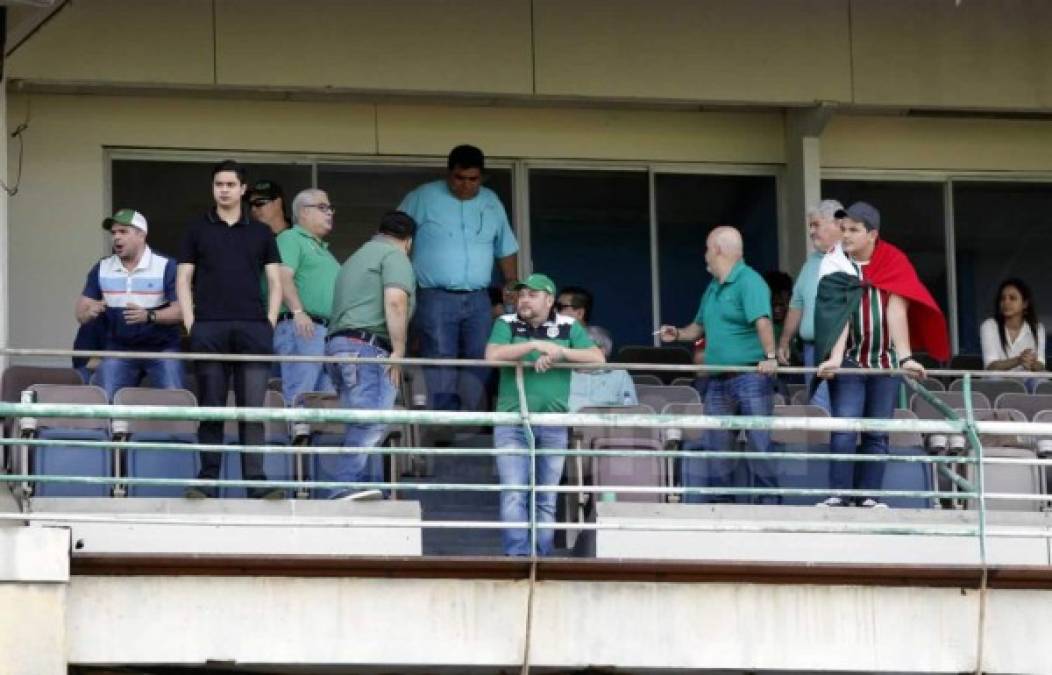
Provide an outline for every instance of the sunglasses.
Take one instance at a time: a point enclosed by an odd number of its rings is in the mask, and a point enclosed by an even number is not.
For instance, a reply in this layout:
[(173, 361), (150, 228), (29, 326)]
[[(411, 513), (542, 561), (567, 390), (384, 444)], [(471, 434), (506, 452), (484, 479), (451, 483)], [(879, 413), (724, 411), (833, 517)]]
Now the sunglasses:
[(567, 303), (565, 304), (556, 304), (556, 310), (560, 311), (568, 309), (579, 309), (575, 305)]
[(259, 199), (254, 199), (249, 202), (252, 207), (258, 208), (263, 206), (269, 203), (274, 200), (271, 198), (257, 198)]

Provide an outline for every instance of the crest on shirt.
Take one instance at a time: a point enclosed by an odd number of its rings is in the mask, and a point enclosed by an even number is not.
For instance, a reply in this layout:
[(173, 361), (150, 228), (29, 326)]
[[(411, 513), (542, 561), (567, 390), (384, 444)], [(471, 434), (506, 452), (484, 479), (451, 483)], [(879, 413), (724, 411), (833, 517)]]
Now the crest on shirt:
[(558, 325), (552, 324), (547, 327), (547, 335), (550, 339), (554, 339), (558, 337), (560, 332)]

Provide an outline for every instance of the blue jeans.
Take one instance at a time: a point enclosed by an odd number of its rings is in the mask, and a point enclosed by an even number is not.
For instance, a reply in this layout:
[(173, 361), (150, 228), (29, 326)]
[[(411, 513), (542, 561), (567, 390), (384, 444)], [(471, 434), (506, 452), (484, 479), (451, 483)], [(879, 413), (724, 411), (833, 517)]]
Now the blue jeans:
[[(704, 396), (704, 410), (707, 415), (728, 415), (771, 416), (773, 409), (773, 386), (771, 377), (757, 373), (745, 373), (727, 377), (711, 376)], [(684, 487), (731, 487), (739, 461), (735, 459), (710, 459), (702, 457), (684, 458), (682, 465)], [(773, 461), (745, 461), (747, 484), (741, 487), (777, 488)], [(737, 431), (723, 430), (709, 430), (704, 433), (703, 446), (710, 451), (730, 451), (736, 448)], [(770, 430), (748, 430), (747, 435), (749, 451), (767, 453), (770, 445)], [(735, 502), (733, 495), (717, 494), (709, 495), (687, 494), (683, 500), (687, 503), (702, 503)], [(755, 497), (756, 503), (780, 503), (780, 498), (775, 496)]]
[[(283, 394), (287, 405), (293, 405), (297, 395), (304, 392), (315, 391), (333, 392), (334, 388), (324, 363), (288, 363), (284, 362), (279, 364), (282, 381)], [(273, 343), (275, 355), (321, 356), (325, 355), (327, 328), (319, 324), (314, 324), (314, 335), (309, 338), (300, 335), (296, 332), (294, 320), (287, 319), (278, 323), (275, 329)]]
[[(503, 455), (496, 458), (501, 485), (530, 485), (530, 457), (526, 455)], [(500, 514), (503, 522), (529, 522), (529, 492), (520, 490), (506, 490), (501, 493)], [(535, 485), (540, 486), (558, 486), (562, 475), (565, 457), (546, 455), (535, 457)], [(502, 531), (503, 546), (506, 556), (531, 556), (530, 529), (510, 528)], [(533, 427), (537, 449), (566, 449), (568, 442), (568, 430), (564, 427)], [(516, 426), (495, 426), (494, 431), (494, 444), (497, 449), (528, 448), (524, 428)], [(536, 523), (555, 523), (557, 492), (536, 492)], [(538, 529), (536, 537), (538, 556), (550, 555), (554, 546), (555, 530), (550, 528)]]
[[(811, 400), (811, 404), (818, 406), (831, 413), (831, 406), (828, 382), (823, 380), (819, 383)], [(814, 342), (803, 342), (803, 357), (805, 367), (813, 367), (817, 366), (816, 361)], [(815, 376), (811, 374), (804, 375), (805, 385), (809, 388)]]
[[(874, 419), (892, 419), (901, 378), (892, 376), (861, 376), (838, 374), (829, 383), (833, 417), (862, 417)], [(836, 490), (855, 489), (870, 491), (880, 490), (883, 484), (885, 465), (879, 462), (837, 462), (831, 462), (830, 477), (831, 488)], [(888, 433), (861, 433), (861, 445), (857, 444), (857, 434), (848, 432), (832, 432), (830, 448), (832, 453), (886, 455), (889, 451)], [(858, 365), (846, 360), (841, 367), (850, 368)]]
[[(425, 358), (455, 358), (482, 359), (492, 325), (490, 301), (486, 289), (460, 293), (440, 289), (420, 288), (417, 295), (417, 307), (414, 319), (414, 328), (419, 335), (421, 356)], [(430, 399), (429, 408), (437, 410), (475, 409), (485, 393), (487, 379), (492, 376), (489, 368), (426, 367), (424, 373)], [(476, 400), (461, 401), (458, 386), (458, 370), (462, 371), (464, 390)]]
[[(380, 364), (331, 363), (327, 366), (343, 408), (364, 410), (392, 410), (396, 395), (396, 389), (387, 376), (387, 366)], [(317, 458), (322, 480), (346, 482), (383, 482), (383, 454), (350, 453), (335, 455), (322, 455)], [(385, 423), (347, 424), (344, 448), (376, 448), (383, 439), (387, 428)], [(375, 346), (341, 336), (330, 339), (326, 346), (326, 355), (370, 358), (385, 358), (389, 353)], [(335, 498), (357, 490), (345, 488), (331, 490), (328, 497)]]
[[(95, 381), (105, 390), (108, 399), (111, 403), (115, 394), (121, 388), (138, 386), (144, 376), (148, 377), (153, 387), (163, 389), (180, 389), (184, 387), (183, 362), (175, 359), (129, 359), (107, 358), (102, 360), (94, 376)], [(176, 348), (162, 351), (175, 352)]]

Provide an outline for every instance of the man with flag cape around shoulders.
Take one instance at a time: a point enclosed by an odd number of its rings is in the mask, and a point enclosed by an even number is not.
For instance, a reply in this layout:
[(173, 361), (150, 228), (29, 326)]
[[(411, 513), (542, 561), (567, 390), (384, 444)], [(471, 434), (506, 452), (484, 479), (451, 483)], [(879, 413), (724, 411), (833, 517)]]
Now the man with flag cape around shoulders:
[[(889, 419), (893, 416), (900, 378), (892, 375), (851, 375), (844, 371), (852, 369), (888, 370), (901, 369), (917, 379), (925, 376), (924, 368), (913, 356), (912, 346), (943, 362), (950, 357), (945, 317), (902, 250), (879, 238), (880, 215), (877, 209), (863, 201), (835, 214), (841, 224), (842, 240), (821, 262), (815, 317), (815, 348), (819, 363), (817, 376), (829, 381), (833, 417)], [(874, 494), (883, 487), (883, 462), (832, 462), (829, 481), (834, 494), (818, 506), (847, 506), (853, 503), (864, 507), (887, 508)], [(888, 455), (887, 433), (863, 433), (857, 447), (855, 432), (831, 433), (832, 453)], [(860, 492), (853, 496), (842, 493), (848, 489)]]

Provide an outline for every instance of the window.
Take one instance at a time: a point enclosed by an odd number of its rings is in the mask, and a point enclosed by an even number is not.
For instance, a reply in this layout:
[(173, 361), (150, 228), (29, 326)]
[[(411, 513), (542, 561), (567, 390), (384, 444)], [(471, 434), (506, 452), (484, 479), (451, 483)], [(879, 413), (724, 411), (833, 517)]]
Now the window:
[[(149, 225), (148, 242), (153, 249), (170, 256), (178, 257), (185, 226), (214, 205), (211, 189), (211, 170), (216, 161), (167, 161), (116, 159), (112, 162), (112, 204), (114, 209), (133, 208), (145, 216)], [(283, 188), (289, 201), (300, 190), (311, 185), (311, 169), (309, 165), (263, 163), (246, 163), (249, 183), (265, 178), (277, 181)]]
[[(342, 262), (374, 234), (383, 214), (397, 208), (406, 194), (421, 184), (443, 178), (446, 172), (444, 166), (429, 167), (373, 164), (320, 164), (318, 168), (318, 187), (328, 193), (331, 203), (337, 208), (333, 230), (329, 238), (331, 251)], [(506, 168), (487, 168), (484, 185), (497, 193), (511, 219), (511, 170)], [(502, 285), (503, 280), (496, 271), (495, 285)]]
[(992, 315), (996, 291), (1003, 280), (1010, 277), (1021, 278), (1031, 289), (1039, 320), (1048, 328), (1052, 328), (1052, 281), (1049, 277), (1047, 257), (1052, 248), (1052, 183), (1033, 183), (955, 181), (952, 185), (955, 232), (959, 341), (961, 353), (981, 353), (978, 328), (984, 320)]
[(695, 317), (702, 294), (711, 278), (705, 268), (704, 256), (707, 235), (715, 226), (723, 224), (736, 226), (743, 234), (745, 262), (762, 274), (778, 267), (777, 196), (775, 177), (770, 176), (746, 176), (679, 174), (660, 174), (656, 177), (661, 323), (684, 325)]
[(610, 330), (618, 347), (628, 344), (652, 344), (652, 330), (648, 174), (639, 171), (567, 170), (530, 170), (529, 174), (531, 245), (534, 271), (548, 274), (559, 288), (572, 285), (585, 287), (593, 293), (595, 300), (591, 322)]

